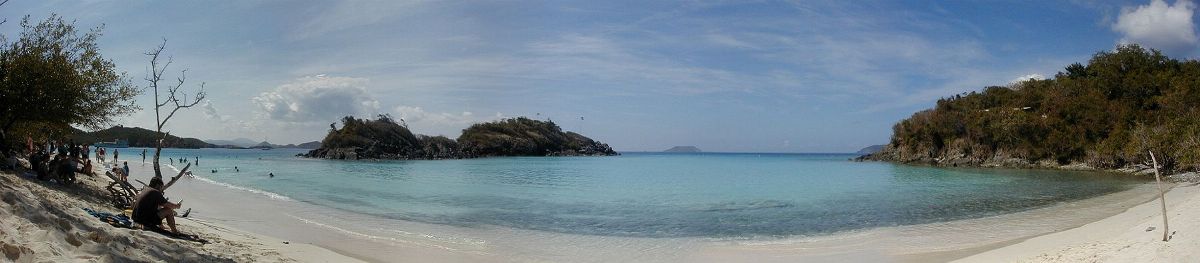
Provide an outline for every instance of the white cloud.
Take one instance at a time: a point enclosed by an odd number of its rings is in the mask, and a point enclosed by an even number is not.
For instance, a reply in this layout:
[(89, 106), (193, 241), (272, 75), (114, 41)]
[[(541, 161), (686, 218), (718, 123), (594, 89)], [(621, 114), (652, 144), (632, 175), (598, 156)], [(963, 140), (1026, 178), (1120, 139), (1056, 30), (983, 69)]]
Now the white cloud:
[(1043, 75), (1035, 73), (1032, 73), (1015, 78), (1009, 82), (1010, 84), (1023, 82), (1031, 79), (1036, 80), (1042, 80), (1046, 79)]
[(397, 106), (394, 111), (396, 112), (397, 116), (409, 123), (417, 124), (418, 123), (423, 123), (439, 125), (456, 124), (470, 124), (475, 120), (473, 112), (465, 111), (457, 114), (441, 112), (441, 113), (426, 112), (423, 108), (410, 106)]
[(219, 114), (216, 108), (212, 104), (210, 100), (205, 100), (203, 104), (202, 103), (202, 108), (204, 115), (206, 119), (216, 120), (222, 123), (228, 122), (232, 116), (228, 115), (223, 115)]
[(290, 122), (324, 122), (333, 121), (343, 116), (365, 114), (372, 115), (378, 112), (379, 102), (367, 92), (364, 86), (368, 81), (362, 78), (336, 77), (330, 77), (323, 75), (298, 78), (294, 82), (278, 86), (275, 90), (262, 93), (251, 100), (269, 119)]
[(460, 113), (436, 112), (431, 112), (427, 111), (421, 107), (400, 105), (394, 108), (393, 112), (396, 114), (396, 117), (404, 121), (414, 132), (435, 135), (439, 135), (456, 136), (459, 131), (475, 123), (485, 122), (504, 118), (504, 114), (497, 112), (493, 115), (478, 116), (469, 111), (464, 111)]
[(1123, 8), (1116, 23), (1112, 25), (1113, 30), (1122, 34), (1121, 43), (1135, 43), (1162, 50), (1170, 54), (1179, 55), (1186, 55), (1196, 50), (1197, 38), (1193, 21), (1193, 16), (1196, 5), (1186, 0), (1178, 0), (1172, 5), (1168, 5), (1164, 0), (1153, 0), (1151, 3), (1133, 8)]

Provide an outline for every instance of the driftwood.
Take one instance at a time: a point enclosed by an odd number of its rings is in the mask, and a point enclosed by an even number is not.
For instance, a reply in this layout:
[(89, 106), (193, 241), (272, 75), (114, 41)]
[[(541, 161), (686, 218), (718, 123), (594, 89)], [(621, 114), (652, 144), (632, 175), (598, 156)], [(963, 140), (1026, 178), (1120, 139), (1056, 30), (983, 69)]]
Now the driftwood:
[(1169, 230), (1168, 225), (1167, 212), (1165, 200), (1165, 194), (1161, 182), (1159, 170), (1159, 166), (1154, 155), (1152, 151), (1148, 151), (1151, 157), (1153, 162), (1156, 182), (1156, 184), (1160, 193), (1161, 206), (1163, 217), (1163, 221), (1164, 225), (1163, 230), (1163, 241), (1169, 241)]
[(185, 174), (190, 167), (192, 163), (187, 163), (184, 168), (180, 169), (180, 171), (176, 176), (172, 177), (170, 181), (165, 184), (160, 191), (164, 192), (165, 194), (166, 189), (173, 185), (177, 180)]
[(130, 184), (126, 181), (122, 181), (110, 172), (105, 171), (105, 175), (113, 181), (106, 187), (113, 196), (114, 206), (124, 209), (125, 208), (129, 208), (134, 203), (134, 199), (138, 191)]

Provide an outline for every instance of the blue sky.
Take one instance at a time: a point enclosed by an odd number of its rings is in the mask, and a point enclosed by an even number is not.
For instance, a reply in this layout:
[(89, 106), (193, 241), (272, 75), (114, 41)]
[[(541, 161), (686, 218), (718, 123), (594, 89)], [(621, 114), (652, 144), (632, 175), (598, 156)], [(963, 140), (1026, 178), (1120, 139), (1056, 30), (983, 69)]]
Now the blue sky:
[[(296, 143), (322, 139), (329, 124), (344, 115), (369, 116), (384, 113), (405, 119), (414, 132), (455, 137), (471, 123), (516, 116), (552, 119), (565, 129), (580, 132), (623, 151), (660, 150), (676, 145), (695, 145), (707, 151), (768, 152), (851, 152), (868, 145), (887, 143), (893, 123), (930, 106), (940, 97), (1013, 82), (1024, 77), (1051, 76), (1065, 66), (1122, 43), (1137, 43), (1160, 49), (1177, 58), (1194, 58), (1198, 52), (1192, 2), (1026, 1), (684, 1), (421, 2), (417, 1), (54, 1), (13, 0), (0, 8), (0, 17), (9, 18), (0, 31), (11, 39), (19, 29), (19, 20), (26, 14), (39, 21), (54, 12), (86, 28), (105, 24), (100, 49), (141, 86), (148, 66), (144, 53), (165, 38), (174, 71), (186, 68), (192, 88), (204, 81), (210, 95), (204, 106), (181, 112), (168, 126), (173, 134), (204, 139), (248, 138), (279, 143)], [(126, 126), (153, 126), (152, 95), (143, 95), (137, 99), (146, 110), (120, 120)]]

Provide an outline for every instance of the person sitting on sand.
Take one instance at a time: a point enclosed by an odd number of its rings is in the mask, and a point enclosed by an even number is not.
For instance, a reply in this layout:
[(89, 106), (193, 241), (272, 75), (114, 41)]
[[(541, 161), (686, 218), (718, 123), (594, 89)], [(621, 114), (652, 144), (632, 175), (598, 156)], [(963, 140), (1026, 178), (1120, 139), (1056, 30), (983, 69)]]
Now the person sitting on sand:
[(85, 159), (84, 162), (83, 166), (82, 171), (85, 175), (94, 176), (95, 176), (92, 163), (90, 159)]
[(163, 183), (160, 178), (154, 177), (150, 181), (147, 187), (140, 192), (135, 199), (132, 217), (133, 221), (150, 230), (161, 230), (162, 221), (165, 219), (170, 229), (171, 233), (179, 233), (176, 227), (175, 220), (175, 209), (179, 209), (182, 205), (182, 201), (175, 203), (170, 203), (164, 196), (161, 190)]
[(59, 182), (65, 184), (73, 184), (76, 180), (75, 173), (77, 169), (77, 162), (74, 156), (63, 156), (58, 164), (58, 170), (57, 170)]

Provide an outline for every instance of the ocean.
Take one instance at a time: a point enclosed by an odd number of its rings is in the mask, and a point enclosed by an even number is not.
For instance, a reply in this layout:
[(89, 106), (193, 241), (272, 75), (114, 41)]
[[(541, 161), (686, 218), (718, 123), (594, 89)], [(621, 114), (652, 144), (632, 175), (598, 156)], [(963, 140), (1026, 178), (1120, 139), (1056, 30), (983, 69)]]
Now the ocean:
[[(511, 157), (451, 160), (379, 161), (340, 161), (295, 157), (305, 150), (163, 149), (163, 164), (171, 164), (164, 158), (199, 158), (199, 166), (192, 169), (201, 179), (230, 188), (256, 193), (263, 198), (299, 202), (380, 218), (470, 228), (498, 227), (583, 235), (652, 238), (690, 238), (747, 239), (816, 236), (843, 231), (930, 223), (1008, 214), (1116, 192), (1142, 184), (1145, 180), (1094, 172), (999, 169), (953, 169), (870, 162), (852, 162), (853, 154), (697, 153), (629, 153), (608, 157)], [(140, 148), (120, 149), (125, 159), (137, 160)]]

